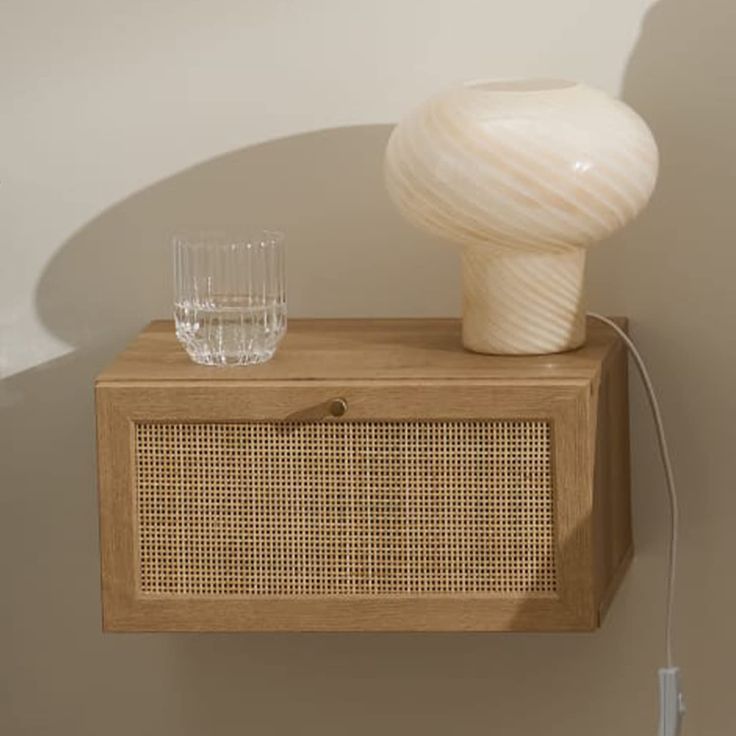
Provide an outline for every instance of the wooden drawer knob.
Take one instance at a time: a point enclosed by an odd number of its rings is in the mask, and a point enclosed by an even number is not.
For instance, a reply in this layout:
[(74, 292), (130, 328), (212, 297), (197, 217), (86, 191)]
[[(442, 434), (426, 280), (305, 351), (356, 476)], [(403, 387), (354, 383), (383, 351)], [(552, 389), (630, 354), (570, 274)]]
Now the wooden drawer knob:
[(334, 417), (340, 417), (344, 415), (347, 411), (348, 407), (347, 401), (343, 398), (336, 398), (331, 400), (329, 404), (329, 410), (330, 414)]

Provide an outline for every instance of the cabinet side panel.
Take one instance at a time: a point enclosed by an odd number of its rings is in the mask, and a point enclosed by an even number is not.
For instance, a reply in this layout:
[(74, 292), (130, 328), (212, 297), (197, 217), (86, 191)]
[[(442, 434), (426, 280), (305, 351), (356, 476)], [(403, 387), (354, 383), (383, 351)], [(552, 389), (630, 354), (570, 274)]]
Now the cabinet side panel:
[(597, 540), (594, 519), (593, 500), (594, 444), (595, 421), (593, 384), (585, 384), (567, 401), (558, 405), (554, 418), (555, 430), (554, 453), (555, 463), (556, 521), (559, 586), (560, 595), (565, 605), (578, 622), (581, 630), (592, 630), (598, 625), (596, 575), (594, 556), (595, 544)]
[(596, 440), (596, 456), (594, 513), (596, 522), (596, 574), (599, 588), (601, 618), (605, 613), (627, 568), (633, 554), (633, 545), (631, 523), (629, 421), (628, 373), (626, 349), (620, 343), (604, 366), (599, 394), (598, 425)]

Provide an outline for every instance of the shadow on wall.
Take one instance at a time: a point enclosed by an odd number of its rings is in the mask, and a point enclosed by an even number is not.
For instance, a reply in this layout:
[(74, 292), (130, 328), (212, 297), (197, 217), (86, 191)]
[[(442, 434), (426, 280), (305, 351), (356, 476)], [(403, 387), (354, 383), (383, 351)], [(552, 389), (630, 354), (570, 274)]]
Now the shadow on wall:
[(135, 332), (153, 317), (171, 314), (171, 234), (182, 225), (244, 224), (281, 230), (287, 235), (288, 300), (292, 316), (351, 316), (444, 315), (457, 313), (457, 287), (453, 282), (456, 257), (447, 247), (432, 244), (401, 221), (385, 194), (382, 173), (383, 153), (392, 125), (372, 125), (319, 131), (260, 144), (216, 158), (156, 184), (119, 203), (85, 226), (59, 250), (47, 267), (38, 286), (37, 307), (42, 321), (52, 332), (73, 345), (94, 344), (104, 335)]
[[(642, 343), (654, 373), (668, 423), (673, 456), (677, 461), (678, 485), (684, 495), (692, 488), (698, 497), (683, 496), (685, 524), (693, 532), (716, 521), (712, 515), (725, 470), (730, 463), (729, 435), (736, 409), (730, 367), (736, 359), (733, 322), (736, 311), (736, 289), (732, 286), (736, 265), (731, 212), (736, 173), (736, 96), (734, 92), (732, 39), (736, 31), (736, 6), (728, 0), (663, 0), (650, 8), (624, 77), (622, 97), (648, 121), (660, 146), (660, 176), (652, 201), (640, 217), (610, 243), (591, 253), (590, 289), (599, 301), (613, 304), (630, 316), (633, 334)], [(634, 416), (633, 457), (639, 496), (638, 518), (650, 520), (665, 511), (659, 465), (650, 461), (658, 451), (642, 405), (641, 413)], [(640, 542), (662, 548), (667, 524), (662, 520), (659, 539), (653, 539), (651, 526)]]
[(678, 325), (686, 332), (695, 334), (697, 346), (709, 346), (709, 352), (726, 348), (719, 332), (727, 319), (722, 306), (734, 304), (732, 280), (733, 250), (728, 245), (733, 239), (731, 216), (736, 158), (736, 138), (733, 134), (736, 113), (731, 40), (736, 29), (736, 7), (727, 0), (706, 0), (699, 2), (680, 0), (661, 0), (646, 14), (640, 39), (631, 57), (623, 81), (622, 98), (644, 116), (655, 134), (661, 154), (660, 174), (655, 195), (644, 213), (612, 243), (594, 251), (593, 288), (602, 295), (624, 293), (636, 324), (652, 323), (659, 333), (662, 323), (659, 315), (676, 312)]
[[(178, 667), (169, 655), (179, 648), (171, 637), (103, 637), (100, 632), (93, 396), (93, 376), (148, 320), (171, 314), (171, 231), (183, 223), (242, 223), (281, 229), (287, 234), (290, 314), (298, 316), (446, 315), (458, 312), (457, 258), (450, 248), (431, 243), (404, 224), (385, 195), (382, 172), (383, 151), (392, 126), (370, 125), (308, 133), (239, 150), (194, 167), (135, 194), (101, 214), (64, 243), (46, 267), (37, 288), (36, 307), (45, 328), (74, 348), (69, 355), (0, 381), (0, 458), (3, 509), (0, 520), (3, 567), (4, 663), (13, 673), (0, 731), (16, 734), (97, 734), (103, 728), (110, 736), (136, 730), (124, 702), (135, 702), (152, 733), (203, 733), (174, 692)], [(257, 689), (262, 673), (255, 669), (240, 681)], [(241, 732), (235, 717), (232, 732)]]
[[(623, 80), (622, 98), (646, 118), (658, 141), (661, 158), (659, 183), (650, 205), (632, 226), (592, 255), (589, 281), (595, 298), (630, 316), (634, 337), (642, 344), (661, 397), (681, 500), (681, 553), (675, 624), (676, 659), (684, 669), (689, 711), (686, 728), (689, 733), (718, 734), (734, 731), (729, 654), (736, 644), (730, 613), (736, 604), (736, 589), (720, 582), (723, 559), (733, 559), (733, 520), (736, 509), (732, 488), (733, 423), (736, 412), (733, 372), (736, 358), (734, 274), (736, 270), (732, 214), (736, 171), (736, 95), (734, 86), (736, 7), (730, 0), (661, 0), (649, 10)], [(656, 445), (646, 407), (632, 370), (633, 395), (632, 452), (635, 497), (634, 520), (638, 553), (643, 557), (657, 556), (658, 567), (649, 583), (661, 591), (668, 512)], [(655, 612), (663, 616), (663, 602), (657, 597)]]

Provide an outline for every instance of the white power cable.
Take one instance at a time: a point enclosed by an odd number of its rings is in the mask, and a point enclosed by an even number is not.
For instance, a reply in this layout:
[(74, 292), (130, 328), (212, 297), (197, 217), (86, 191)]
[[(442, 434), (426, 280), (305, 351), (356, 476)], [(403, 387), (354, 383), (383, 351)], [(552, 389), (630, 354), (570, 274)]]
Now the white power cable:
[(628, 348), (635, 363), (644, 385), (656, 427), (660, 453), (665, 472), (670, 508), (670, 529), (665, 638), (667, 666), (673, 668), (672, 626), (676, 573), (679, 517), (679, 509), (671, 461), (659, 404), (654, 387), (644, 361), (635, 344), (622, 328), (608, 318), (596, 313), (587, 313), (591, 317), (604, 323), (616, 331)]
[(608, 318), (596, 313), (588, 313), (588, 316), (609, 326), (619, 335), (627, 347), (635, 363), (645, 388), (656, 427), (660, 454), (665, 473), (670, 509), (670, 529), (666, 602), (665, 633), (665, 642), (667, 669), (660, 669), (660, 717), (659, 732), (661, 736), (679, 735), (683, 713), (685, 709), (679, 683), (679, 670), (674, 665), (672, 639), (674, 599), (676, 576), (679, 520), (679, 509), (673, 472), (660, 409), (655, 390), (644, 361), (635, 344), (622, 328)]

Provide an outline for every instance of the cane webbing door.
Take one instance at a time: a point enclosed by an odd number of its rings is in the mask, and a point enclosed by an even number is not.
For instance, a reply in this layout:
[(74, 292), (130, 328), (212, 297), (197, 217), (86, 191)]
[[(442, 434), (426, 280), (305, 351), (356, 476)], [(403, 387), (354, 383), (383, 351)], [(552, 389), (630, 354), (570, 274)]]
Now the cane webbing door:
[(352, 596), (556, 593), (556, 578), (551, 428), (549, 421), (506, 421), (171, 423), (136, 423), (135, 428), (135, 523), (139, 531), (136, 552), (141, 594), (185, 596)]

